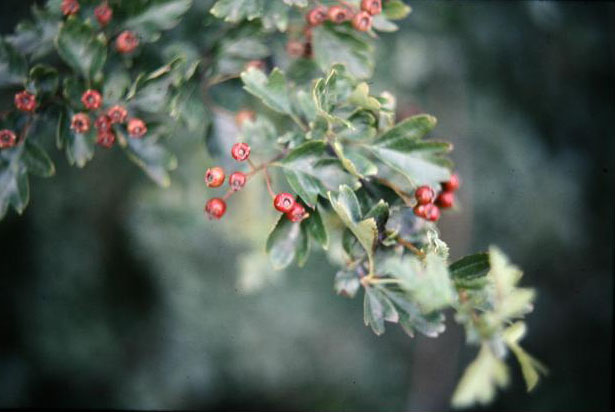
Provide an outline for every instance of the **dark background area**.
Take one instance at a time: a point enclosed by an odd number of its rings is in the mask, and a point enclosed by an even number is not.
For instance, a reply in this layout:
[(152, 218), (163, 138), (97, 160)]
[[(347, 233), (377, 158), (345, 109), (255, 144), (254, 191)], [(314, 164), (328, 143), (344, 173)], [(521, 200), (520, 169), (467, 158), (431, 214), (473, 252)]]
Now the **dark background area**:
[[(251, 239), (264, 238), (269, 222), (253, 210), (239, 217), (236, 211), (251, 204), (257, 196), (249, 192), (220, 225), (203, 219), (201, 209), (205, 194), (199, 184), (206, 155), (179, 149), (180, 167), (169, 190), (158, 189), (116, 152), (101, 153), (83, 170), (68, 167), (60, 152), (54, 156), (58, 174), (50, 180), (31, 179), (31, 204), (22, 217), (11, 212), (0, 224), (0, 311), (3, 323), (0, 344), (0, 408), (33, 407), (248, 410), (418, 410), (447, 408), (455, 383), (476, 350), (464, 347), (462, 331), (452, 323), (441, 339), (407, 338), (397, 327), (389, 326), (385, 335), (377, 338), (362, 324), (362, 302), (334, 296), (331, 285), (335, 269), (321, 254), (313, 257), (307, 267), (270, 277), (261, 291), (244, 294), (259, 272), (263, 255), (249, 251)], [(423, 110), (439, 118), (437, 134), (455, 142), (454, 158), (464, 179), (460, 212), (443, 217), (442, 238), (450, 244), (453, 258), (497, 244), (525, 271), (524, 285), (537, 287), (538, 299), (523, 346), (547, 365), (551, 373), (532, 394), (526, 395), (518, 366), (509, 360), (514, 378), (488, 410), (606, 410), (612, 408), (612, 359), (615, 97), (615, 3), (601, 2), (465, 2), (417, 1), (399, 33), (383, 36), (378, 45), (378, 65), (373, 87), (397, 94), (400, 117)], [(0, 1), (0, 31), (10, 34), (17, 22), (29, 16), (30, 1)], [(237, 227), (247, 228), (238, 240)]]

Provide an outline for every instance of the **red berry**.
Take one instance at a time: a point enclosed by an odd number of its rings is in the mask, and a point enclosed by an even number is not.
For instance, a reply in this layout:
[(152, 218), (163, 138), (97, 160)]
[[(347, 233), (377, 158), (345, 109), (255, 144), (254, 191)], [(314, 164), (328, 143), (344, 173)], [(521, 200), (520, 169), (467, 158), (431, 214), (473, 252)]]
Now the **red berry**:
[(237, 191), (244, 187), (245, 184), (247, 180), (247, 175), (241, 172), (235, 172), (230, 175), (229, 180), (229, 184), (231, 188), (233, 191)]
[(120, 53), (127, 54), (125, 53), (130, 53), (136, 49), (139, 44), (139, 40), (135, 33), (131, 31), (124, 31), (117, 37), (116, 42), (116, 50)]
[(221, 186), (224, 182), (225, 178), (225, 173), (222, 167), (214, 167), (207, 169), (204, 179), (208, 187), (217, 187)]
[(99, 5), (94, 9), (94, 13), (97, 20), (101, 26), (106, 26), (110, 21), (112, 19), (113, 13), (112, 9), (109, 6), (108, 2), (105, 0)]
[(250, 121), (254, 121), (256, 116), (254, 112), (250, 110), (244, 110), (246, 109), (238, 111), (235, 117), (235, 121), (238, 126), (241, 127), (245, 121), (250, 120)]
[(442, 187), (444, 191), (453, 192), (457, 190), (459, 188), (460, 184), (460, 179), (458, 175), (456, 174), (452, 174), (450, 179), (448, 182), (444, 182), (442, 183)]
[(85, 113), (78, 113), (72, 116), (71, 123), (71, 129), (76, 133), (80, 134), (87, 133), (90, 129), (91, 125), (91, 121), (89, 116)]
[(426, 205), (425, 206), (425, 214), (424, 218), (428, 220), (433, 222), (437, 221), (440, 217), (440, 210), (437, 205), (432, 204), (428, 204)]
[(292, 40), (287, 43), (286, 47), (286, 51), (290, 57), (295, 58), (301, 57), (304, 55), (305, 49), (305, 45), (301, 42), (296, 40)]
[(100, 132), (105, 131), (109, 131), (111, 128), (111, 119), (109, 116), (102, 114), (96, 118), (94, 125), (96, 129)]
[(283, 213), (287, 213), (291, 211), (296, 203), (294, 196), (288, 193), (279, 193), (275, 196), (273, 204), (275, 209)]
[(60, 8), (63, 14), (63, 15), (67, 16), (76, 14), (79, 10), (80, 6), (77, 0), (62, 0), (62, 2)]
[(34, 111), (36, 104), (36, 97), (35, 95), (24, 90), (24, 91), (17, 93), (14, 97), (14, 101), (15, 105), (19, 110), (23, 111), (30, 112)]
[(362, 0), (361, 5), (361, 9), (371, 15), (376, 15), (381, 13), (382, 9), (382, 4), (381, 0)]
[(119, 105), (115, 105), (108, 109), (107, 114), (107, 115), (110, 119), (112, 124), (124, 123), (126, 119), (127, 114), (127, 110), (123, 106)]
[(363, 31), (363, 32), (367, 31), (371, 28), (372, 22), (372, 18), (371, 14), (365, 11), (361, 11), (354, 16), (352, 20), (352, 24), (355, 29), (359, 31)]
[(413, 210), (415, 215), (422, 218), (425, 218), (426, 214), (426, 205), (418, 204), (419, 205), (415, 206)]
[(141, 138), (146, 134), (147, 130), (146, 124), (141, 119), (137, 118), (133, 118), (128, 121), (127, 130), (129, 135), (134, 138)]
[(435, 193), (431, 187), (427, 186), (420, 186), (420, 187), (416, 189), (415, 194), (418, 204), (424, 205), (433, 202), (435, 195)]
[(285, 213), (286, 217), (293, 222), (299, 222), (301, 221), (308, 216), (305, 209), (300, 203), (296, 202), (295, 202), (291, 210), (290, 211)]
[(244, 143), (237, 143), (233, 145), (231, 150), (231, 154), (234, 159), (238, 161), (244, 161), (248, 159), (250, 154), (250, 147), (248, 144)]
[(338, 5), (334, 5), (329, 8), (327, 15), (329, 20), (334, 23), (339, 24), (351, 19), (352, 15), (351, 11), (345, 7)]
[(445, 192), (441, 192), (437, 198), (435, 203), (441, 208), (449, 208), (453, 207), (454, 203), (455, 196), (453, 192), (443, 191)]
[(14, 132), (10, 130), (6, 129), (2, 129), (4, 130), (0, 130), (0, 149), (10, 148), (11, 147), (15, 146), (16, 142), (17, 142), (17, 138)]
[(220, 219), (224, 214), (226, 210), (226, 204), (224, 200), (220, 198), (212, 198), (207, 202), (205, 207), (205, 211), (210, 219)]
[(88, 110), (95, 110), (101, 107), (103, 101), (102, 96), (99, 92), (95, 90), (89, 89), (84, 92), (82, 96), (81, 101)]
[(97, 144), (98, 144), (103, 147), (108, 148), (112, 147), (116, 139), (115, 133), (113, 131), (109, 130), (100, 130), (97, 136)]
[(311, 26), (316, 26), (322, 24), (327, 18), (327, 12), (328, 10), (326, 6), (318, 6), (311, 10), (306, 14), (306, 19), (307, 23)]

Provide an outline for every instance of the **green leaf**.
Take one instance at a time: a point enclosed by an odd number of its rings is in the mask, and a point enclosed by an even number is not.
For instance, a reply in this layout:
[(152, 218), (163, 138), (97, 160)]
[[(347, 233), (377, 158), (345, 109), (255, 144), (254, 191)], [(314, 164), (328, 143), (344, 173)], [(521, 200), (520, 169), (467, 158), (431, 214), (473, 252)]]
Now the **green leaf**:
[(169, 187), (171, 182), (168, 171), (174, 170), (177, 166), (177, 158), (163, 146), (155, 142), (155, 139), (151, 135), (146, 138), (137, 139), (133, 138), (126, 138), (125, 152), (131, 160), (144, 170), (149, 177), (161, 187)]
[(364, 219), (374, 218), (379, 229), (380, 230), (384, 230), (384, 227), (389, 217), (389, 206), (384, 200), (380, 199), (368, 212), (364, 217)]
[(384, 321), (398, 322), (399, 318), (399, 314), (390, 300), (378, 289), (370, 287), (365, 287), (364, 306), (364, 322), (366, 326), (370, 326), (376, 335), (380, 335), (384, 333), (385, 330)]
[(25, 58), (10, 44), (0, 37), (0, 87), (13, 86), (25, 83), (27, 72), (27, 64)]
[(53, 96), (57, 91), (59, 83), (59, 78), (57, 70), (50, 66), (39, 64), (31, 69), (29, 74), (30, 84), (30, 88), (32, 88), (38, 96)]
[[(251, 20), (261, 17), (262, 13), (262, 0), (218, 0), (211, 9), (210, 11), (215, 17), (223, 19), (227, 22), (236, 23), (244, 19)], [(272, 2), (277, 0), (268, 0)]]
[(301, 229), (301, 225), (296, 222), (292, 222), (283, 215), (281, 215), (272, 231), (267, 238), (266, 246), (266, 250), (269, 255), (271, 263), (276, 270), (282, 269), (291, 264), (295, 257), (301, 258), (301, 255), (306, 253), (306, 245), (307, 237), (305, 232)]
[(528, 392), (532, 391), (538, 383), (540, 378), (540, 374), (546, 375), (548, 372), (547, 368), (540, 362), (527, 353), (518, 343), (524, 336), (527, 329), (525, 323), (520, 321), (515, 323), (506, 329), (503, 334), (503, 339), (515, 355), (520, 365), (526, 384)]
[(410, 117), (400, 122), (393, 127), (389, 129), (380, 136), (376, 142), (382, 145), (390, 146), (401, 141), (410, 140), (415, 141), (423, 139), (426, 135), (434, 129), (437, 123), (437, 119), (432, 116), (423, 114)]
[(407, 5), (401, 0), (389, 0), (383, 3), (383, 15), (387, 18), (393, 20), (399, 20), (404, 18), (412, 11), (411, 7)]
[(91, 24), (82, 21), (76, 18), (68, 18), (62, 25), (55, 42), (57, 51), (61, 58), (72, 68), (81, 74), (85, 78), (89, 80), (93, 79), (102, 69), (106, 60), (107, 54), (107, 48), (106, 43), (103, 38), (97, 36), (95, 31)]
[(68, 111), (61, 114), (59, 118), (56, 141), (59, 148), (64, 147), (69, 164), (82, 168), (87, 162), (93, 158), (94, 154), (94, 148), (96, 137), (94, 128), (85, 134), (74, 133), (70, 128), (71, 119), (74, 112)]
[(380, 103), (376, 98), (369, 96), (369, 85), (365, 82), (360, 82), (356, 87), (352, 93), (349, 98), (349, 103), (353, 104), (361, 108), (374, 111), (379, 111), (381, 106)]
[(487, 276), (490, 278), (494, 288), (495, 310), (493, 315), (498, 320), (503, 322), (508, 319), (521, 317), (532, 310), (532, 303), (535, 297), (535, 290), (527, 288), (519, 288), (516, 286), (522, 276), (521, 270), (510, 263), (505, 255), (497, 248), (492, 246), (489, 250), (489, 256), (490, 270)]
[(453, 263), (449, 267), (451, 277), (454, 281), (457, 288), (468, 288), (472, 289), (476, 288), (480, 288), (484, 286), (488, 280), (486, 276), (490, 268), (488, 253), (480, 253), (472, 255), (466, 256)]
[(22, 155), (22, 161), (27, 168), (28, 172), (41, 177), (49, 177), (55, 175), (55, 167), (45, 150), (31, 139), (26, 139), (25, 144), (25, 148)]
[(494, 398), (497, 388), (503, 388), (507, 386), (509, 381), (509, 376), (508, 369), (504, 362), (495, 356), (487, 344), (483, 344), (477, 357), (466, 369), (453, 395), (452, 402), (453, 406), (459, 408), (467, 407), (478, 403), (483, 404), (487, 404)]
[(428, 337), (434, 338), (445, 331), (444, 315), (438, 312), (432, 312), (428, 314), (423, 314), (419, 306), (413, 301), (412, 296), (402, 291), (394, 291), (390, 289), (376, 285), (389, 299), (395, 306), (399, 314), (399, 323), (402, 328), (410, 337), (414, 337), (414, 329)]
[(173, 28), (181, 21), (181, 17), (189, 10), (192, 4), (192, 0), (159, 0), (150, 2), (147, 6), (139, 8), (139, 13), (131, 17), (123, 23), (123, 27), (129, 29), (138, 33), (140, 37), (151, 41), (156, 40), (159, 36), (159, 32)]
[(103, 99), (106, 104), (113, 104), (122, 101), (131, 84), (131, 80), (127, 71), (118, 68), (106, 76), (103, 88)]
[(371, 77), (374, 67), (372, 53), (372, 47), (365, 41), (361, 35), (329, 23), (326, 23), (313, 29), (313, 47), (315, 60), (323, 71), (328, 72), (331, 67), (337, 64), (341, 64), (345, 65), (349, 72), (359, 78), (366, 78)]
[(314, 209), (309, 212), (310, 216), (301, 223), (305, 228), (312, 238), (317, 242), (325, 249), (327, 249), (329, 240), (328, 234), (321, 217), (318, 211), (318, 205)]
[(42, 57), (54, 50), (54, 40), (59, 29), (58, 17), (34, 5), (31, 10), (31, 13), (34, 18), (34, 22), (30, 21), (22, 21), (16, 26), (15, 33), (8, 37), (8, 41), (18, 50), (22, 53), (28, 55), (34, 60)]
[(29, 185), (27, 175), (27, 169), (25, 165), (21, 160), (21, 154), (24, 146), (18, 146), (11, 149), (5, 149), (0, 152), (0, 220), (5, 216), (9, 206), (12, 206), (17, 213), (22, 214), (29, 201)]
[(356, 294), (360, 287), (360, 282), (357, 273), (353, 271), (345, 270), (341, 270), (336, 273), (334, 281), (334, 289), (336, 293), (342, 296), (353, 298)]
[(277, 68), (274, 68), (269, 77), (260, 70), (252, 67), (241, 73), (241, 78), (244, 84), (244, 89), (259, 99), (268, 107), (277, 112), (285, 114), (291, 114), (291, 104), (288, 94), (288, 90), (284, 73)]

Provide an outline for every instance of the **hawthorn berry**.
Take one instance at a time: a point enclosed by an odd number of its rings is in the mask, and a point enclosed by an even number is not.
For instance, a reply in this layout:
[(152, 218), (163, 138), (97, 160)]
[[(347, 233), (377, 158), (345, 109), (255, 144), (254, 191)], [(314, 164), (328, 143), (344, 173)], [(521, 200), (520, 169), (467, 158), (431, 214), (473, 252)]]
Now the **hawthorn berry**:
[(110, 117), (104, 114), (102, 114), (96, 118), (94, 125), (96, 129), (100, 132), (105, 131), (109, 131), (111, 128), (112, 123)]
[(113, 12), (107, 1), (105, 0), (93, 10), (96, 18), (100, 25), (104, 27), (109, 23), (113, 16)]
[(372, 22), (372, 15), (365, 11), (361, 11), (354, 16), (352, 20), (352, 24), (355, 29), (359, 31), (363, 31), (363, 32), (367, 31), (371, 28)]
[(81, 101), (87, 110), (96, 110), (101, 107), (103, 99), (101, 94), (97, 91), (92, 89), (88, 89), (82, 94)]
[(295, 58), (302, 57), (304, 54), (305, 50), (305, 46), (302, 42), (295, 40), (291, 40), (287, 42), (286, 47), (286, 51), (290, 57)]
[(77, 0), (62, 0), (62, 2), (60, 8), (62, 12), (63, 15), (68, 16), (78, 13), (80, 6)]
[(381, 13), (382, 9), (382, 1), (380, 0), (362, 0), (361, 5), (361, 10), (365, 11), (371, 15), (376, 15)]
[(29, 92), (24, 90), (24, 91), (17, 93), (14, 97), (14, 101), (15, 105), (19, 110), (27, 112), (32, 112), (36, 107), (36, 96)]
[(418, 203), (419, 204), (424, 205), (433, 202), (435, 195), (434, 191), (431, 187), (427, 186), (421, 186), (415, 190), (415, 197)]
[(296, 202), (295, 202), (290, 211), (285, 213), (286, 217), (293, 222), (299, 222), (303, 220), (303, 219), (307, 217), (307, 214), (305, 209), (300, 203)]
[(351, 11), (345, 7), (338, 5), (334, 5), (329, 8), (327, 15), (329, 20), (334, 23), (339, 24), (351, 19), (352, 15)]
[(435, 205), (431, 203), (423, 206), (425, 206), (425, 214), (424, 218), (428, 220), (433, 222), (437, 221), (440, 217), (440, 209)]
[(120, 53), (125, 54), (130, 53), (136, 49), (139, 44), (139, 40), (137, 36), (134, 32), (130, 31), (124, 31), (117, 37), (116, 42), (116, 50)]
[(426, 205), (420, 204), (416, 205), (413, 210), (415, 215), (419, 217), (424, 218), (426, 217)]
[(130, 137), (136, 138), (140, 138), (145, 135), (147, 131), (147, 127), (143, 120), (139, 118), (133, 118), (128, 121), (127, 130)]
[(238, 161), (244, 161), (248, 159), (250, 154), (250, 147), (248, 144), (241, 142), (242, 143), (237, 143), (232, 146), (231, 150), (231, 154), (234, 159)]
[(457, 190), (459, 188), (460, 184), (460, 179), (458, 175), (456, 174), (452, 174), (450, 180), (442, 183), (442, 187), (444, 191), (453, 192)]
[(231, 188), (233, 191), (237, 191), (244, 187), (245, 184), (247, 180), (247, 175), (242, 172), (234, 172), (230, 175), (229, 180), (229, 184)]
[(0, 149), (10, 148), (11, 147), (15, 146), (16, 142), (17, 142), (17, 138), (14, 132), (10, 130), (6, 129), (2, 129), (4, 130), (0, 130)]
[(277, 194), (274, 198), (273, 204), (275, 209), (283, 213), (287, 213), (291, 211), (296, 203), (294, 196), (288, 193), (281, 192)]
[(443, 208), (449, 208), (453, 207), (454, 203), (455, 196), (453, 192), (445, 191), (439, 194), (435, 202), (438, 207)]
[(327, 14), (328, 10), (326, 6), (320, 6), (315, 7), (306, 14), (306, 19), (307, 23), (311, 26), (316, 26), (322, 24), (327, 18)]
[(226, 210), (226, 204), (224, 200), (220, 198), (213, 198), (208, 200), (205, 206), (205, 211), (210, 219), (220, 219), (224, 214)]
[(250, 110), (241, 110), (239, 111), (238, 111), (235, 117), (235, 123), (240, 127), (242, 126), (244, 122), (248, 120), (253, 121), (254, 121), (256, 116), (254, 112)]
[(225, 173), (223, 168), (217, 166), (207, 169), (204, 179), (207, 186), (215, 188), (220, 186), (224, 183), (225, 177)]
[(109, 130), (100, 130), (97, 136), (97, 144), (98, 144), (103, 147), (107, 148), (111, 148), (113, 145), (116, 139), (115, 133), (113, 131)]
[(126, 108), (120, 105), (115, 105), (108, 109), (107, 114), (107, 115), (110, 119), (112, 124), (124, 123), (126, 119), (127, 113), (127, 112)]
[(91, 121), (89, 116), (85, 113), (78, 113), (72, 116), (70, 128), (76, 133), (82, 134), (87, 133), (90, 129), (91, 125)]

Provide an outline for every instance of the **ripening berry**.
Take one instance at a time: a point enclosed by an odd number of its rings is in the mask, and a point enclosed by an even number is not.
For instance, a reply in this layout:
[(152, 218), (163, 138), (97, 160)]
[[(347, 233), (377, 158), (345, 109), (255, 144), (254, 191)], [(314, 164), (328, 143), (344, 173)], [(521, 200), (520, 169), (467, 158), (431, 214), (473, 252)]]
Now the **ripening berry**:
[(244, 70), (249, 70), (247, 69), (254, 68), (262, 71), (264, 70), (266, 66), (264, 61), (260, 60), (251, 60), (246, 63), (244, 67)]
[(361, 11), (354, 16), (352, 20), (352, 24), (355, 29), (359, 31), (363, 31), (363, 32), (367, 31), (371, 28), (372, 22), (372, 15), (365, 11)]
[(105, 131), (109, 131), (111, 128), (111, 119), (109, 116), (102, 114), (96, 118), (94, 125), (96, 129), (100, 132)]
[(291, 40), (287, 42), (286, 47), (286, 51), (290, 57), (295, 58), (302, 57), (305, 51), (305, 46), (302, 42), (295, 40)]
[(326, 6), (320, 6), (315, 7), (306, 14), (306, 19), (307, 23), (311, 26), (316, 26), (322, 24), (327, 18), (327, 12), (328, 10)]
[(63, 15), (68, 16), (78, 13), (80, 6), (77, 0), (62, 0), (62, 2), (60, 8), (63, 14)]
[(235, 117), (235, 121), (238, 126), (241, 127), (245, 121), (250, 120), (250, 121), (254, 121), (256, 116), (254, 112), (250, 110), (241, 110), (239, 111), (238, 111)]
[(442, 183), (442, 187), (444, 191), (453, 192), (457, 190), (459, 188), (460, 184), (460, 180), (458, 175), (456, 174), (452, 174), (450, 179), (448, 182), (444, 182)]
[(226, 210), (226, 204), (224, 200), (220, 198), (212, 198), (206, 203), (205, 207), (205, 211), (207, 214), (209, 219), (220, 219), (224, 214)]
[(365, 11), (371, 15), (376, 15), (381, 13), (382, 9), (382, 1), (380, 0), (362, 0), (361, 5), (361, 10)]
[(10, 148), (11, 147), (15, 146), (16, 142), (17, 142), (17, 138), (14, 132), (10, 130), (6, 129), (2, 129), (4, 130), (0, 130), (0, 149)]
[(134, 32), (130, 31), (124, 31), (117, 37), (116, 42), (116, 50), (120, 53), (127, 54), (125, 53), (130, 53), (136, 49), (139, 44), (139, 40), (137, 36)]
[(237, 191), (244, 187), (247, 180), (247, 175), (241, 172), (235, 172), (230, 175), (229, 180), (229, 184), (231, 188), (233, 191)]
[(93, 10), (96, 18), (100, 25), (104, 27), (109, 23), (113, 16), (113, 12), (107, 1), (105, 0)]
[(419, 205), (415, 206), (413, 210), (415, 215), (419, 217), (424, 218), (426, 217), (426, 205), (418, 204)]
[(208, 187), (217, 187), (221, 186), (224, 182), (225, 178), (225, 173), (223, 168), (217, 166), (207, 169), (204, 179), (205, 182)]
[(288, 193), (278, 193), (275, 197), (273, 203), (275, 209), (283, 213), (287, 213), (291, 211), (296, 203), (294, 196)]
[(424, 205), (433, 202), (435, 195), (435, 193), (431, 187), (427, 186), (420, 186), (420, 187), (416, 189), (415, 194), (418, 204)]
[(14, 95), (14, 103), (17, 108), (22, 111), (28, 112), (32, 112), (36, 107), (36, 96), (29, 92), (25, 90)]
[(449, 208), (453, 207), (454, 203), (455, 196), (453, 192), (444, 191), (439, 194), (435, 202), (438, 207), (443, 208)]
[(91, 121), (89, 116), (85, 113), (78, 113), (72, 116), (70, 128), (76, 133), (80, 134), (87, 133), (90, 129), (91, 125)]
[(327, 15), (329, 20), (334, 23), (339, 24), (349, 20), (352, 18), (352, 14), (350, 10), (345, 7), (338, 5), (334, 5), (329, 8)]
[(304, 207), (299, 203), (295, 202), (291, 210), (290, 211), (285, 213), (286, 217), (293, 222), (299, 222), (301, 221), (308, 216), (306, 212)]
[(101, 107), (103, 99), (101, 94), (95, 90), (89, 89), (84, 92), (82, 96), (81, 101), (88, 110), (96, 110)]
[(113, 145), (116, 139), (115, 133), (113, 131), (109, 130), (103, 130), (98, 132), (97, 139), (97, 144), (105, 148), (111, 148)]
[(127, 112), (126, 108), (120, 105), (115, 105), (108, 109), (107, 114), (107, 115), (110, 119), (112, 124), (115, 124), (124, 123), (126, 119), (127, 113)]
[(141, 138), (146, 134), (147, 130), (146, 123), (145, 125), (144, 121), (138, 118), (133, 118), (128, 121), (127, 129), (129, 136), (135, 138)]
[(248, 144), (244, 143), (237, 143), (233, 145), (231, 150), (231, 154), (234, 159), (238, 161), (244, 161), (248, 159), (250, 154), (250, 147)]
[(425, 214), (424, 218), (428, 220), (433, 222), (437, 221), (440, 217), (440, 209), (435, 205), (430, 203), (430, 204), (425, 205)]

